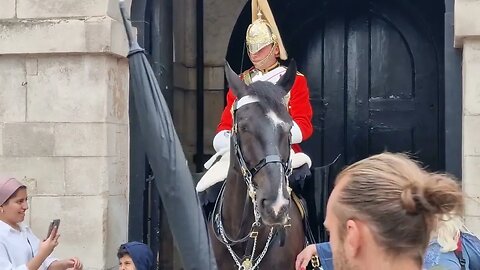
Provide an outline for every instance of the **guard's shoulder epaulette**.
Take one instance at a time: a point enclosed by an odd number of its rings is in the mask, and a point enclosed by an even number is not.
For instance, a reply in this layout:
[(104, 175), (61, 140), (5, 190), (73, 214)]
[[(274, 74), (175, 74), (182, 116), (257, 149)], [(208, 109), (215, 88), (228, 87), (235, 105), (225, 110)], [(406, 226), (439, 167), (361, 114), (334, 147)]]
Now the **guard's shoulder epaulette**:
[(254, 68), (255, 67), (252, 67), (244, 71), (240, 74), (241, 79), (242, 78), (250, 74), (251, 72)]
[(252, 83), (251, 74), (251, 73), (254, 68), (255, 67), (251, 67), (251, 68), (247, 70), (242, 73), (241, 72), (240, 78), (248, 85)]
[[(304, 77), (306, 76), (297, 70), (296, 74)], [(281, 67), (285, 67), (283, 68), (288, 69), (288, 67), (284, 65), (281, 65)]]

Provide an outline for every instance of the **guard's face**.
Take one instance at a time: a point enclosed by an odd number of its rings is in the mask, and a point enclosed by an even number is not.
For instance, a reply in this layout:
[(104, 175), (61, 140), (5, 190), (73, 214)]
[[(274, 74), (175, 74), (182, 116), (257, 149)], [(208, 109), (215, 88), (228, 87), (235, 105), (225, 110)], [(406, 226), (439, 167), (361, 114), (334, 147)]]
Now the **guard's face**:
[(258, 52), (254, 53), (249, 53), (249, 57), (251, 61), (257, 69), (265, 69), (270, 67), (276, 63), (277, 62), (277, 58), (279, 54), (279, 48), (277, 44), (272, 43), (272, 44), (266, 46), (259, 50)]
[(136, 270), (136, 268), (131, 257), (128, 255), (124, 255), (123, 257), (119, 259), (119, 270)]

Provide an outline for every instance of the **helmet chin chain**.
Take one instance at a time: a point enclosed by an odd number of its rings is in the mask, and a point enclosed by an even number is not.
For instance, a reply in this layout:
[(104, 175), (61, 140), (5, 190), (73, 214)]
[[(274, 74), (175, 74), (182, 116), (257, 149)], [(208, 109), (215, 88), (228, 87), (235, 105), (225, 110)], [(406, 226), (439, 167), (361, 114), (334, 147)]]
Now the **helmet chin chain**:
[[(255, 62), (252, 61), (254, 65), (257, 69), (261, 69), (261, 70), (265, 68), (258, 68), (258, 66), (262, 66), (269, 58), (272, 55), (275, 48), (276, 43), (273, 43), (273, 45), (271, 49), (268, 54), (268, 55), (265, 56), (262, 60)], [(249, 57), (251, 55), (250, 51), (249, 53)], [(267, 66), (266, 68), (268, 68)]]

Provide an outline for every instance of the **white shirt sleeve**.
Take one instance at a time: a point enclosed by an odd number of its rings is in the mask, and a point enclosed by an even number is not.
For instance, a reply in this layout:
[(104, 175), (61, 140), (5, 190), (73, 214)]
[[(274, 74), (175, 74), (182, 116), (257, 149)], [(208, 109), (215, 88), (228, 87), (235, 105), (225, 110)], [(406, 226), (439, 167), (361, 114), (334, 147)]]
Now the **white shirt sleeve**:
[[(40, 240), (34, 235), (30, 229), (27, 229), (28, 238), (31, 242), (34, 253), (36, 256), (38, 253), (38, 249), (40, 245)], [(49, 267), (53, 262), (58, 260), (59, 259), (52, 257), (51, 255), (47, 257), (39, 269), (44, 270), (48, 270)]]
[(302, 142), (303, 138), (302, 132), (301, 131), (298, 125), (295, 121), (293, 121), (293, 125), (290, 132), (291, 132), (291, 137), (292, 135), (291, 141), (292, 139), (291, 144), (297, 144)]
[(10, 256), (4, 244), (5, 243), (0, 243), (0, 269), (5, 270), (28, 270), (26, 264), (23, 264), (15, 267), (12, 265)]
[[(20, 230), (13, 229), (11, 226), (0, 220), (0, 270), (28, 270), (27, 264), (38, 252), (40, 241), (27, 226), (20, 224)], [(51, 263), (57, 259), (49, 256), (38, 269), (41, 270), (47, 270)]]
[(50, 256), (48, 257), (47, 258), (42, 265), (43, 268), (47, 270), (53, 262), (57, 261), (58, 259), (51, 256)]

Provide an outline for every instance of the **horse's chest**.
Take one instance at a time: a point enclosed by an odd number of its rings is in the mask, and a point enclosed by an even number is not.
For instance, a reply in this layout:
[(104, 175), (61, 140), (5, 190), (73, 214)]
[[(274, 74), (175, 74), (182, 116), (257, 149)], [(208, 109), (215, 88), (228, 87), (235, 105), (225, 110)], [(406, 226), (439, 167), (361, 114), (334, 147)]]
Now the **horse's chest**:
[[(278, 250), (277, 251), (275, 247), (271, 247), (263, 258), (259, 265), (254, 270), (294, 270), (294, 265), (295, 257)], [(238, 270), (239, 268), (231, 256), (227, 249), (217, 250), (217, 263), (218, 269), (223, 270)], [(238, 262), (246, 267), (242, 269), (248, 270), (246, 269), (252, 270), (253, 264), (244, 260)]]

